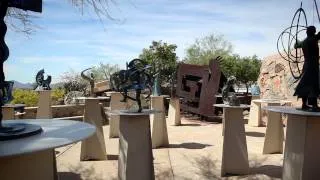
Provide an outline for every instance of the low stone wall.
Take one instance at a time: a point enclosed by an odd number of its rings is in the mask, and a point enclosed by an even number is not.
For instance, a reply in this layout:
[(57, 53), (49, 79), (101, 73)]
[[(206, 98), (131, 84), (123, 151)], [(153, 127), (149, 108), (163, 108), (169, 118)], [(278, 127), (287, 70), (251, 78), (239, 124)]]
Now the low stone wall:
[[(56, 105), (52, 106), (52, 114), (53, 118), (71, 117), (74, 116), (82, 116), (84, 112), (84, 106), (83, 104), (79, 104), (77, 105)], [(38, 107), (26, 107), (25, 109), (25, 113), (22, 118), (25, 119), (32, 119), (36, 118), (37, 111)]]

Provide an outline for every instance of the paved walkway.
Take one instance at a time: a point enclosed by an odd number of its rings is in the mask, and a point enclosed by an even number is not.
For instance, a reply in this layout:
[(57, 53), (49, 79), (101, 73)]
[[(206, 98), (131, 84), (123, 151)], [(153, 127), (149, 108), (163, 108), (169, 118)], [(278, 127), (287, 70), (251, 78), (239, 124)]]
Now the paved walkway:
[[(167, 122), (169, 136), (170, 148), (153, 149), (154, 159), (154, 163), (156, 179), (173, 180), (228, 179), (281, 179), (283, 154), (262, 155), (262, 149), (266, 127), (250, 127), (246, 125), (246, 134), (250, 165), (250, 175), (244, 176), (233, 176), (220, 178), (222, 150), (222, 123), (210, 123), (193, 120), (189, 117), (183, 117), (182, 122), (182, 126), (172, 126), (172, 122)], [(80, 143), (57, 149), (57, 163), (60, 180), (117, 180), (118, 139), (109, 139), (108, 134), (109, 126), (105, 126), (104, 130), (107, 152), (109, 160), (103, 161), (90, 161), (80, 162)]]

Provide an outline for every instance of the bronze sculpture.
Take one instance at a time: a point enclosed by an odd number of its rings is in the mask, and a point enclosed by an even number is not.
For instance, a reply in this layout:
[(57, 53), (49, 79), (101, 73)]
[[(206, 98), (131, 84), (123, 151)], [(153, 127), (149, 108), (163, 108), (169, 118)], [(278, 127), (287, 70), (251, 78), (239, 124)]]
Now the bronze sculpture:
[[(317, 99), (320, 93), (319, 84), (319, 51), (318, 42), (320, 39), (320, 32), (316, 34), (316, 28), (313, 26), (309, 26), (306, 31), (307, 33), (307, 38), (301, 42), (298, 41), (295, 45), (295, 48), (302, 48), (303, 53), (305, 62), (304, 63), (302, 71), (302, 75), (300, 81), (295, 90), (294, 96), (298, 96), (298, 98), (302, 98), (302, 110), (313, 111), (319, 111), (320, 110), (318, 106)], [(308, 104), (313, 106), (309, 108)]]
[(89, 82), (90, 86), (90, 95), (91, 97), (95, 97), (94, 89), (95, 83), (95, 79), (93, 73), (90, 73), (90, 78), (89, 76), (85, 74), (85, 72), (93, 68), (88, 68), (84, 70), (81, 72), (81, 77), (85, 80)]
[(50, 84), (52, 79), (52, 78), (49, 74), (45, 80), (44, 77), (44, 73), (45, 73), (44, 69), (42, 69), (39, 71), (38, 72), (36, 76), (36, 80), (37, 86), (36, 90), (51, 90)]
[(233, 87), (236, 81), (236, 78), (234, 76), (230, 76), (225, 84), (222, 89), (222, 95), (223, 103), (227, 105), (234, 106), (240, 106), (240, 102), (235, 93), (230, 91), (232, 90), (231, 89), (235, 88)]
[[(123, 96), (122, 102), (126, 102), (128, 98), (129, 99), (130, 99), (137, 102), (138, 106), (138, 108), (137, 112), (142, 112), (141, 100), (140, 98), (141, 94), (144, 89), (148, 89), (149, 92), (146, 98), (149, 98), (151, 94), (152, 90), (152, 83), (153, 81), (150, 75), (147, 71), (150, 67), (147, 63), (140, 59), (133, 59), (133, 60), (128, 63), (127, 62), (127, 66), (126, 70), (121, 70), (117, 72), (112, 74), (110, 77), (110, 82), (111, 88), (112, 90), (120, 92)], [(129, 96), (127, 92), (134, 89), (135, 93), (135, 98)]]

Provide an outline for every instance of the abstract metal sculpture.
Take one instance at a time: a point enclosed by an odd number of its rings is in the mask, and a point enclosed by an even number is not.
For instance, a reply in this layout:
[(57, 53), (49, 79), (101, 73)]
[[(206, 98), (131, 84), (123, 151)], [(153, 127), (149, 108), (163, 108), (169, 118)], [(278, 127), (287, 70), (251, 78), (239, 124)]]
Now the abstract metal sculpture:
[[(126, 70), (121, 70), (117, 72), (112, 74), (110, 77), (110, 85), (112, 90), (120, 92), (123, 96), (123, 98), (122, 102), (126, 102), (128, 98), (134, 101), (137, 101), (138, 107), (137, 113), (138, 112), (142, 112), (141, 98), (141, 94), (143, 90), (147, 89), (149, 93), (145, 98), (149, 98), (151, 94), (152, 90), (152, 83), (153, 81), (150, 75), (147, 71), (150, 67), (147, 63), (140, 59), (134, 59), (128, 63), (127, 64)], [(134, 89), (135, 93), (135, 98), (129, 96), (127, 92)]]
[(237, 97), (235, 93), (236, 92), (231, 92), (231, 90), (236, 82), (236, 78), (234, 76), (230, 76), (227, 80), (227, 81), (222, 89), (222, 99), (224, 104), (232, 106), (240, 106), (240, 101)]
[(25, 10), (29, 10), (37, 12), (42, 12), (42, 0), (1, 0), (0, 3), (0, 90), (0, 140), (6, 140), (19, 138), (28, 136), (40, 133), (42, 130), (40, 126), (30, 124), (12, 123), (4, 125), (2, 122), (3, 115), (2, 114), (2, 107), (5, 103), (9, 102), (12, 98), (11, 93), (13, 85), (13, 82), (5, 81), (4, 69), (3, 68), (4, 62), (8, 59), (9, 55), (9, 49), (5, 42), (5, 36), (7, 31), (7, 27), (4, 20), (8, 9), (8, 7), (14, 7), (19, 8)]
[(36, 90), (51, 90), (50, 84), (52, 79), (52, 78), (49, 74), (45, 80), (44, 77), (44, 73), (45, 73), (44, 69), (42, 69), (39, 71), (38, 72), (36, 76), (36, 80), (37, 86)]
[(94, 90), (95, 84), (95, 79), (93, 73), (90, 73), (90, 77), (85, 74), (85, 72), (93, 68), (88, 68), (84, 70), (81, 72), (81, 77), (85, 80), (89, 82), (90, 86), (90, 96), (93, 97), (95, 96)]

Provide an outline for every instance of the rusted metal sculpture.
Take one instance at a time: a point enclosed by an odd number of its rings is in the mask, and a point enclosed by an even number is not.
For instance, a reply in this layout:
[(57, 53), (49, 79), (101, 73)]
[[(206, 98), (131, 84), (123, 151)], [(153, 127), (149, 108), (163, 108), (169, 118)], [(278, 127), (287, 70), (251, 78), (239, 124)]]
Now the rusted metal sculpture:
[(36, 80), (37, 86), (36, 90), (51, 90), (50, 84), (52, 80), (52, 78), (49, 74), (45, 80), (44, 77), (44, 73), (45, 73), (44, 69), (42, 69), (39, 71), (38, 72), (36, 76)]
[[(137, 112), (142, 112), (141, 98), (141, 94), (143, 90), (147, 89), (149, 93), (148, 94), (146, 98), (149, 98), (152, 92), (152, 85), (153, 81), (151, 77), (147, 72), (147, 70), (151, 67), (147, 63), (140, 59), (134, 59), (128, 63), (127, 64), (126, 70), (121, 70), (115, 73), (110, 76), (110, 84), (112, 89), (121, 93), (123, 96), (122, 102), (126, 102), (128, 98), (129, 99), (130, 99), (137, 102), (138, 106), (138, 108)], [(127, 92), (131, 90), (135, 91), (135, 98), (129, 96)]]
[(201, 66), (197, 65), (185, 64), (181, 63), (178, 67), (177, 80), (176, 94), (181, 98), (181, 108), (182, 110), (190, 112), (206, 117), (214, 116), (214, 109), (213, 105), (217, 101), (215, 96), (218, 92), (221, 82), (222, 75), (219, 65), (219, 61), (221, 60), (221, 56), (211, 60), (208, 66)]
[(95, 79), (93, 73), (90, 73), (90, 76), (86, 75), (85, 72), (93, 68), (88, 68), (84, 70), (81, 72), (81, 77), (85, 80), (89, 82), (90, 86), (90, 95), (91, 97), (95, 97), (96, 96), (94, 92), (95, 83)]
[(232, 106), (240, 106), (240, 101), (237, 97), (235, 93), (236, 92), (231, 92), (231, 89), (235, 88), (233, 87), (236, 82), (236, 78), (234, 76), (230, 76), (227, 80), (227, 81), (222, 89), (222, 99), (224, 104)]
[(3, 67), (4, 63), (9, 57), (9, 49), (5, 42), (5, 36), (7, 31), (7, 27), (5, 23), (4, 19), (7, 13), (8, 7), (14, 7), (19, 8), (25, 10), (29, 10), (37, 12), (42, 12), (42, 0), (1, 0), (0, 3), (0, 90), (0, 140), (7, 140), (19, 138), (28, 136), (36, 134), (42, 131), (41, 127), (36, 125), (20, 123), (10, 123), (10, 125), (4, 125), (2, 122), (3, 115), (2, 114), (2, 107), (5, 103), (9, 102), (12, 98), (11, 93), (13, 85), (13, 82), (5, 81), (5, 76)]

